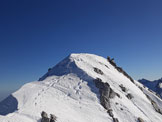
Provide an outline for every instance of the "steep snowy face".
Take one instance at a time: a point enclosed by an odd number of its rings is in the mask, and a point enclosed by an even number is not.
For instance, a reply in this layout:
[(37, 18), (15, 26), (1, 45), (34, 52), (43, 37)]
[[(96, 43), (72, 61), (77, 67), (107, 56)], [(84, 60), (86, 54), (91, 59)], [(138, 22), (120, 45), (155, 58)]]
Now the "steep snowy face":
[(151, 90), (153, 91), (162, 98), (162, 78), (158, 80), (151, 81), (144, 79), (139, 80), (139, 82), (143, 84), (143, 85), (147, 87)]
[(112, 61), (96, 55), (90, 54), (72, 54), (52, 68), (49, 69), (48, 72), (37, 81), (26, 84), (0, 104), (0, 122), (40, 122), (40, 112), (45, 111), (49, 114), (51, 113), (58, 117), (57, 122), (123, 122), (143, 122), (162, 122), (162, 117), (161, 112), (162, 102), (156, 95), (152, 93), (142, 86), (139, 82), (135, 81), (129, 77), (127, 73), (125, 72)]

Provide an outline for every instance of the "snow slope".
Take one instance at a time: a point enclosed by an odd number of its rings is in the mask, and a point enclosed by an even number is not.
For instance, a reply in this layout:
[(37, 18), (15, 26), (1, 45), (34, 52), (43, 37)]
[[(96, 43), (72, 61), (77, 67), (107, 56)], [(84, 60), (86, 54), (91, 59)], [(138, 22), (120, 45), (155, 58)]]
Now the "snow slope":
[[(162, 101), (152, 93), (146, 89), (139, 83), (136, 80), (135, 83), (131, 82), (128, 78), (114, 68), (106, 59), (96, 55), (90, 54), (72, 54), (66, 58), (54, 67), (47, 72), (43, 77), (36, 81), (26, 84), (8, 98), (4, 102), (0, 103), (0, 122), (40, 122), (40, 115), (41, 111), (45, 111), (49, 114), (51, 113), (56, 115), (58, 119), (57, 122), (113, 122), (113, 119), (109, 115), (104, 107), (100, 103), (100, 98), (99, 89), (95, 85), (93, 81), (94, 79), (99, 78), (104, 82), (108, 83), (114, 91), (120, 95), (120, 97), (116, 97), (110, 100), (112, 110), (115, 118), (118, 118), (119, 122), (137, 122), (137, 118), (140, 117), (146, 122), (162, 122), (162, 115), (155, 111), (150, 101), (145, 94), (149, 95), (152, 99), (156, 101), (160, 108), (162, 105)], [(94, 67), (99, 69), (105, 74), (101, 75), (94, 71)], [(128, 90), (124, 93), (119, 86), (122, 84)], [(125, 96), (129, 93), (133, 94), (133, 99), (129, 99)], [(144, 90), (139, 89), (140, 86)]]

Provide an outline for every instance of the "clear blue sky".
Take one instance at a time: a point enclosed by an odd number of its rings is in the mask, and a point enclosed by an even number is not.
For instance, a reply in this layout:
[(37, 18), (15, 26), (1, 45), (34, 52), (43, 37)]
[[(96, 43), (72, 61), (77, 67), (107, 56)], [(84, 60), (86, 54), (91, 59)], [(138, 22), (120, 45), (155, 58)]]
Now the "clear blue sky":
[(118, 65), (124, 68), (133, 78), (138, 79), (143, 77), (152, 80), (162, 77), (162, 1), (160, 0), (43, 0), (1, 0), (0, 3), (0, 97), (13, 91), (25, 83), (31, 81), (39, 79), (47, 70), (48, 68), (53, 66), (58, 62), (71, 53), (91, 53), (103, 56), (104, 57), (111, 56), (115, 58)]

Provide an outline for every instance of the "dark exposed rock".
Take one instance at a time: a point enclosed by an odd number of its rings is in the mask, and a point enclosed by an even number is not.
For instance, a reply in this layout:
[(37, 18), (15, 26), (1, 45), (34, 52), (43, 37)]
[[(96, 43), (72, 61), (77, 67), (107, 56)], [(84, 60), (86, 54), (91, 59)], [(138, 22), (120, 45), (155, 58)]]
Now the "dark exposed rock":
[(130, 78), (130, 81), (134, 83), (134, 81), (124, 70), (120, 73), (124, 73), (122, 74), (125, 75), (129, 80)]
[(50, 68), (49, 67), (48, 72), (52, 70), (52, 68)]
[(94, 82), (97, 88), (99, 88), (100, 98), (101, 105), (106, 109), (108, 109), (106, 110), (110, 109), (111, 105), (110, 107), (110, 99), (114, 98), (116, 94), (110, 87), (111, 86), (107, 83), (103, 83), (101, 79), (99, 78), (98, 78), (94, 80)]
[(108, 55), (107, 59), (109, 63), (110, 61), (110, 64), (114, 66), (115, 67), (116, 67), (116, 63), (114, 62), (114, 58), (111, 59)]
[(113, 122), (119, 122), (117, 118), (113, 118)]
[(115, 62), (114, 63), (114, 58), (111, 59), (109, 56), (107, 58), (108, 62), (112, 65), (120, 72), (127, 77), (130, 81), (134, 83), (134, 81), (122, 68), (117, 66)]
[(102, 75), (104, 74), (101, 70), (95, 67), (94, 66), (94, 71), (99, 74)]
[(129, 75), (128, 77), (130, 80), (131, 81), (134, 83), (134, 81)]
[(115, 103), (117, 105), (120, 103)]
[(157, 93), (156, 94), (161, 100), (161, 96)]
[(115, 62), (114, 61), (113, 59), (110, 63), (115, 67), (117, 66)]
[(106, 112), (108, 113), (110, 117), (114, 117), (113, 111), (114, 110), (110, 109)]
[(108, 55), (107, 59), (109, 63), (111, 60), (111, 59)]
[(148, 90), (152, 93), (154, 92), (152, 90), (148, 88)]
[(120, 108), (120, 110), (123, 110), (123, 108)]
[(124, 74), (126, 74), (126, 72), (121, 68), (123, 67), (118, 67), (117, 65), (116, 69), (120, 72)]
[(139, 121), (137, 122), (144, 122), (144, 120), (140, 117), (139, 116), (137, 120)]
[(43, 117), (48, 117), (47, 113), (43, 111), (42, 111), (41, 115), (43, 119)]
[(48, 116), (46, 112), (42, 111), (41, 115), (42, 117), (41, 122), (50, 122), (50, 118), (49, 120)]
[(143, 91), (143, 88), (140, 86), (137, 87), (142, 91)]
[(120, 98), (120, 96), (117, 92), (116, 95), (116, 96)]
[(110, 87), (110, 91), (109, 98), (113, 98), (117, 95), (116, 94)]
[(113, 118), (113, 122), (119, 122), (117, 118), (114, 118), (113, 110), (111, 109), (110, 100), (111, 99), (115, 97), (117, 94), (120, 98), (120, 95), (114, 92), (111, 88), (109, 84), (107, 83), (101, 82), (103, 81), (99, 78), (96, 78), (94, 81), (95, 84), (98, 89), (99, 87), (100, 99), (101, 105), (106, 109), (108, 114), (109, 114), (109, 116)]
[(43, 118), (42, 117), (41, 122), (50, 122), (49, 118)]
[(160, 109), (156, 103), (156, 101), (155, 103), (152, 99), (151, 103), (154, 108), (158, 113), (162, 114)]
[(152, 105), (156, 112), (160, 113), (161, 115), (162, 113), (162, 111), (156, 103), (156, 102), (151, 99), (151, 97), (149, 97), (149, 96), (145, 94), (146, 96), (150, 101)]
[(109, 69), (109, 68), (106, 64), (105, 66)]
[(107, 98), (104, 96), (100, 96), (100, 100), (101, 104), (105, 109), (109, 109), (111, 106), (110, 107), (110, 102), (109, 98)]
[(104, 87), (104, 86), (101, 79), (100, 78), (96, 78), (94, 81), (94, 82), (96, 86), (96, 87), (100, 89)]
[(132, 94), (129, 93), (125, 96), (129, 99), (132, 99), (133, 98)]
[(55, 115), (51, 114), (50, 115), (50, 122), (56, 122), (57, 118)]
[(128, 90), (123, 86), (123, 84), (122, 84), (120, 85), (119, 85), (122, 91), (125, 92)]
[(153, 100), (146, 94), (145, 94), (147, 98), (151, 101)]

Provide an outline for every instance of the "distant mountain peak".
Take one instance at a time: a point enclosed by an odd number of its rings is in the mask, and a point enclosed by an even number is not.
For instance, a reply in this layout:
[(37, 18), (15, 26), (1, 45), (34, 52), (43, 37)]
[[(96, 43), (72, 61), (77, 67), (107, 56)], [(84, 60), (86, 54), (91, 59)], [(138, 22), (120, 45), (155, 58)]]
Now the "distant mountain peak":
[(143, 85), (147, 87), (153, 91), (157, 93), (156, 94), (162, 98), (162, 78), (160, 78), (160, 79), (152, 81), (151, 81), (144, 79), (139, 80), (139, 82), (143, 84)]

